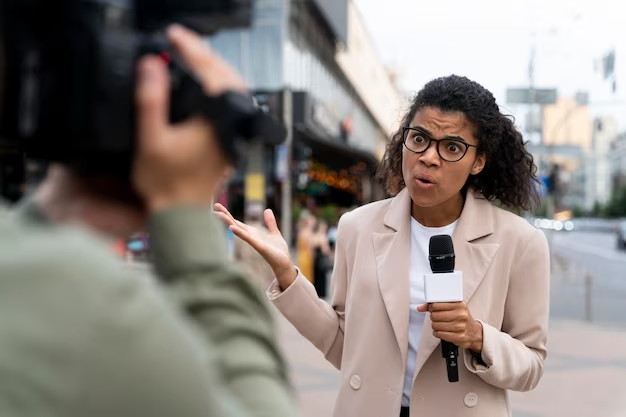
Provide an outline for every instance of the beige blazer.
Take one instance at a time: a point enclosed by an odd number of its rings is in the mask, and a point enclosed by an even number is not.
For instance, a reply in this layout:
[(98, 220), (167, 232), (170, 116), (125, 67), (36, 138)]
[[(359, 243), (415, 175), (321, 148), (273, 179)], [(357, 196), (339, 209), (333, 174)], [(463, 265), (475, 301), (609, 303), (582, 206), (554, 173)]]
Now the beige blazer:
[[(486, 200), (469, 192), (453, 240), (456, 256), (456, 269), (463, 272), (464, 299), (473, 317), (483, 323), (483, 367), (468, 351), (462, 351), (458, 383), (448, 383), (444, 359), (441, 354), (440, 340), (434, 337), (428, 313), (418, 349), (415, 376), (411, 394), (410, 417), (497, 417), (512, 416), (506, 390), (525, 391), (533, 389), (541, 379), (545, 357), (549, 309), (549, 249), (544, 235), (522, 218), (496, 207)], [(343, 216), (339, 223), (335, 265), (332, 279), (333, 297), (330, 305), (318, 298), (313, 286), (301, 274), (287, 290), (281, 293), (275, 280), (268, 290), (268, 297), (303, 336), (310, 340), (341, 373), (334, 417), (397, 417), (400, 411), (408, 346), (409, 312), (409, 256), (411, 199), (406, 189), (393, 198), (365, 205)]]

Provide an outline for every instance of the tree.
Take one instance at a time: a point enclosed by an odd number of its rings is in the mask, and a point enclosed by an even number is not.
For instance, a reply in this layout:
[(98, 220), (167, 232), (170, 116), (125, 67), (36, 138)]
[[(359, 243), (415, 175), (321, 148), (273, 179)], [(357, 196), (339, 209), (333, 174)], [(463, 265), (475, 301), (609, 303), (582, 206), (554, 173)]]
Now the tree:
[(609, 217), (626, 217), (626, 185), (621, 185), (616, 188), (611, 198), (606, 207), (606, 215)]
[(583, 217), (583, 211), (582, 207), (578, 206), (573, 207), (572, 212), (572, 216), (575, 218)]
[(592, 210), (592, 215), (596, 217), (601, 217), (605, 216), (606, 212), (606, 207), (602, 204), (600, 202), (596, 201)]

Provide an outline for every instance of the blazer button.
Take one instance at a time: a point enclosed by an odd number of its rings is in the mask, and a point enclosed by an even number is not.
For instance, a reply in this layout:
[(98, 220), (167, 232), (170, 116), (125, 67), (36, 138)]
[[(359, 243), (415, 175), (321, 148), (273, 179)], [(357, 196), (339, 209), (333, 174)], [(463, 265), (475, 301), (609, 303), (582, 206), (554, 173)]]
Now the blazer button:
[(356, 390), (360, 389), (361, 385), (361, 380), (359, 376), (357, 375), (353, 375), (350, 380), (350, 386), (355, 390)]
[(470, 408), (475, 407), (478, 403), (478, 398), (477, 394), (473, 393), (469, 393), (465, 395), (464, 400), (465, 405)]

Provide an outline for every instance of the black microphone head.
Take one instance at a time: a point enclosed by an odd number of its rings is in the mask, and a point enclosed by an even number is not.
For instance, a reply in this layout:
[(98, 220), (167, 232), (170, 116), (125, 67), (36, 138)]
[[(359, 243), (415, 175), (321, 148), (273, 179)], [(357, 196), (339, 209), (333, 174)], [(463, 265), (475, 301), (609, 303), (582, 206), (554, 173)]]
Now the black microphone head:
[(430, 237), (429, 248), (429, 255), (439, 255), (454, 254), (454, 248), (452, 239), (450, 235), (438, 235)]
[(433, 273), (444, 272), (453, 272), (455, 265), (455, 258), (453, 242), (451, 236), (447, 235), (437, 235), (430, 238), (429, 247), (429, 260)]

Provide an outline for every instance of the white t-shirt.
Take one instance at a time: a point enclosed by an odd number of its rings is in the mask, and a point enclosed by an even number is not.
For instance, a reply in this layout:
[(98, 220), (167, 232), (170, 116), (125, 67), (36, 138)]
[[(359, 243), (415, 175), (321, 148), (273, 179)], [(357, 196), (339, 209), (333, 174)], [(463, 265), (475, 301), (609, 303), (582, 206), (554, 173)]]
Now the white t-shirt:
[(414, 377), (417, 352), (423, 328), (426, 313), (421, 313), (417, 311), (417, 307), (425, 303), (424, 284), (424, 274), (432, 272), (428, 258), (430, 238), (436, 235), (448, 235), (452, 236), (456, 228), (458, 220), (451, 224), (444, 227), (426, 227), (422, 225), (413, 218), (411, 218), (411, 228), (410, 249), (409, 253), (410, 259), (409, 263), (410, 271), (410, 294), (409, 339), (405, 379), (403, 393), (402, 406), (409, 407), (410, 398)]

